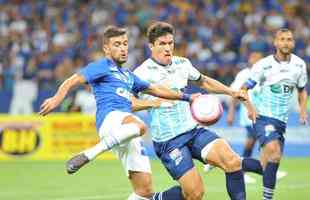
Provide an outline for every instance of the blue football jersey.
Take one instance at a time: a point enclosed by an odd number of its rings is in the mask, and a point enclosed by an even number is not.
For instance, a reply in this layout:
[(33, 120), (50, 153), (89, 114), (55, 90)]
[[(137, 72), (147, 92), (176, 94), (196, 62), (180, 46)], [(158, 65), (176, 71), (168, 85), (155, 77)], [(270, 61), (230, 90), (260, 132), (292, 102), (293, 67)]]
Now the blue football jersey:
[(109, 59), (104, 58), (97, 61), (91, 63), (79, 71), (79, 72), (86, 80), (88, 84), (90, 84), (96, 100), (97, 111), (96, 112), (96, 126), (99, 131), (100, 126), (107, 114), (111, 112), (116, 110), (126, 112), (131, 112), (131, 99), (132, 93), (137, 93), (149, 88), (149, 83), (140, 79), (130, 71), (117, 66), (113, 61)]

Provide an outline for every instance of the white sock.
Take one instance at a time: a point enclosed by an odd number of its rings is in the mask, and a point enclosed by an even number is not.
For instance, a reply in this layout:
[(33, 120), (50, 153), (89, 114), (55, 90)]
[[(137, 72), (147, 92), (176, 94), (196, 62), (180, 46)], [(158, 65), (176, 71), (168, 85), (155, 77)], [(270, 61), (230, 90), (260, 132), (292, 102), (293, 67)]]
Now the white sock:
[(134, 193), (132, 193), (128, 198), (127, 200), (150, 200), (148, 198), (142, 197)]
[(125, 124), (120, 126), (119, 128), (115, 128), (112, 132), (104, 134), (99, 143), (83, 152), (89, 160), (93, 159), (101, 153), (111, 149), (112, 148), (116, 145), (118, 145), (128, 141), (133, 138), (140, 136), (140, 128), (134, 123), (128, 123), (130, 124)]

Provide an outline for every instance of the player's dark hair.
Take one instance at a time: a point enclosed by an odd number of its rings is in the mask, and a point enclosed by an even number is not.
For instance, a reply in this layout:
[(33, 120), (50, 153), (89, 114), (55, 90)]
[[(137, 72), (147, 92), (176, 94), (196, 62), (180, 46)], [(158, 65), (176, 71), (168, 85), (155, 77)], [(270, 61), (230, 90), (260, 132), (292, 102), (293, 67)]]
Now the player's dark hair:
[(171, 24), (164, 22), (157, 21), (157, 22), (152, 23), (148, 29), (147, 30), (147, 36), (149, 43), (153, 43), (152, 44), (156, 41), (156, 39), (167, 34), (171, 34), (174, 35), (175, 31), (173, 26)]
[(288, 32), (292, 32), (290, 29), (286, 28), (281, 28), (277, 30), (275, 34), (275, 38), (276, 37), (278, 33)]
[(103, 44), (106, 44), (109, 40), (110, 38), (120, 36), (126, 34), (127, 34), (127, 29), (118, 27), (116, 26), (111, 26), (113, 25), (109, 26), (104, 30), (103, 37)]

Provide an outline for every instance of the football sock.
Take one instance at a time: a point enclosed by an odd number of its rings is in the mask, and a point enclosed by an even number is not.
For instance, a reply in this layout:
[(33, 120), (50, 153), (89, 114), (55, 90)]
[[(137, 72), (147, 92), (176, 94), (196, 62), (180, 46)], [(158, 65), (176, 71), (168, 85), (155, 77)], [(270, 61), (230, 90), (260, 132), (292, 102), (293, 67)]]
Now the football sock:
[(280, 163), (268, 162), (264, 171), (263, 178), (263, 194), (264, 200), (271, 200), (273, 197), (273, 193), (275, 188), (276, 182), (276, 174)]
[(251, 158), (243, 158), (242, 161), (242, 170), (246, 172), (253, 172), (261, 175), (263, 174), (263, 170), (259, 160)]
[(245, 148), (243, 152), (242, 157), (246, 158), (251, 156), (252, 154), (252, 152), (253, 148), (247, 149)]
[(225, 173), (226, 177), (226, 187), (231, 200), (244, 200), (246, 199), (246, 195), (244, 179), (242, 170), (239, 170), (239, 171), (227, 173)]
[(151, 199), (152, 200), (185, 200), (184, 196), (183, 198), (182, 190), (180, 186), (175, 186), (163, 192), (161, 192), (155, 193)]
[(130, 123), (128, 124), (124, 124), (117, 128), (111, 133), (105, 133), (100, 140), (100, 142), (94, 146), (88, 149), (83, 152), (88, 159), (91, 160), (93, 159), (101, 153), (105, 152), (105, 151), (109, 150), (115, 146), (123, 143), (128, 141), (133, 138), (140, 136), (140, 128), (134, 123)]

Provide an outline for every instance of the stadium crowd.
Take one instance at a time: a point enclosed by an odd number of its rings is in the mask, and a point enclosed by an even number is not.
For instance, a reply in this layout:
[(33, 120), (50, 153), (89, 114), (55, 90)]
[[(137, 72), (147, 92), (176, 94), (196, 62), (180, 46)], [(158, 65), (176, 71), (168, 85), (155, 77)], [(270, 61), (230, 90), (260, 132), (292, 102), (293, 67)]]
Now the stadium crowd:
[(296, 42), (295, 53), (309, 63), (310, 59), (310, 4), (305, 0), (258, 0), (254, 1), (238, 0), (186, 0), (182, 1), (174, 0), (120, 0), (112, 1), (90, 0), (62, 0), (44, 1), (0, 0), (0, 91), (13, 91), (17, 83), (29, 83), (40, 91), (45, 90), (53, 90), (64, 80), (88, 62), (101, 56), (100, 39), (104, 28), (109, 24), (128, 27), (130, 35), (130, 41), (129, 60), (127, 66), (133, 69), (149, 56), (145, 34), (146, 26), (153, 20), (163, 20), (177, 26), (175, 54), (191, 58), (192, 63), (202, 72), (207, 74), (226, 84), (230, 84), (237, 72), (242, 68), (246, 66), (248, 54), (253, 51), (262, 52), (266, 55), (272, 53), (272, 32), (281, 27), (288, 27), (294, 31)]

